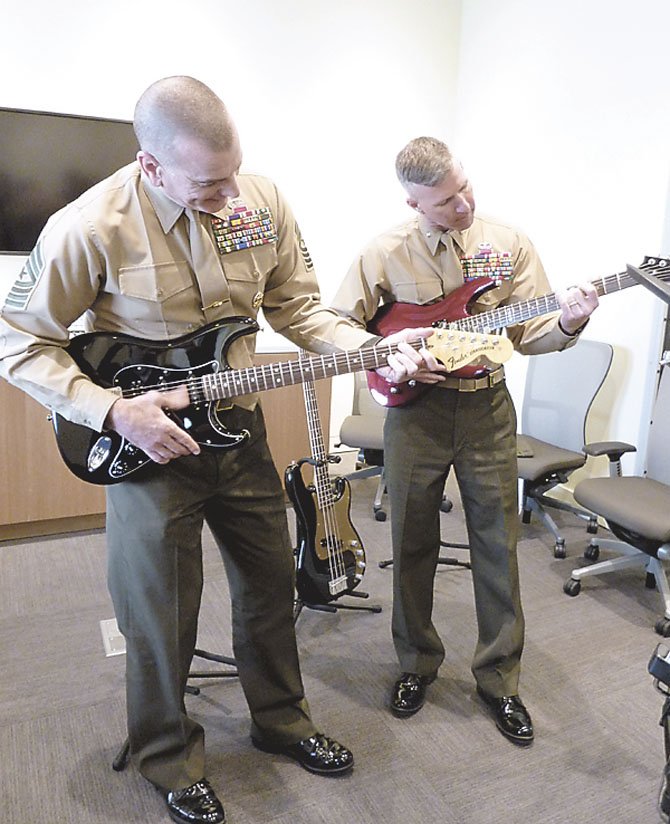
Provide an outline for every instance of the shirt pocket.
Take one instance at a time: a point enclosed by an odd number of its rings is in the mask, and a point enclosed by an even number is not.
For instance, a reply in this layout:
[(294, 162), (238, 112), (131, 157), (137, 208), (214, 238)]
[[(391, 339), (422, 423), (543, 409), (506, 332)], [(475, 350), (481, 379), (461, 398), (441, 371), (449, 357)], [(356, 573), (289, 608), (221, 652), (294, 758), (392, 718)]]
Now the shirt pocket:
[(177, 261), (132, 267), (120, 268), (118, 272), (119, 293), (125, 297), (160, 303), (163, 303), (183, 291), (192, 288), (193, 284), (191, 274), (187, 263)]
[(418, 280), (396, 281), (393, 285), (393, 290), (397, 301), (414, 303), (419, 304), (426, 304), (441, 298), (444, 296), (441, 283), (436, 279), (416, 279)]
[(229, 285), (231, 300), (235, 311), (241, 311), (248, 315), (256, 317), (267, 282), (278, 263), (278, 258), (276, 248), (273, 243), (231, 253), (222, 256), (223, 269)]

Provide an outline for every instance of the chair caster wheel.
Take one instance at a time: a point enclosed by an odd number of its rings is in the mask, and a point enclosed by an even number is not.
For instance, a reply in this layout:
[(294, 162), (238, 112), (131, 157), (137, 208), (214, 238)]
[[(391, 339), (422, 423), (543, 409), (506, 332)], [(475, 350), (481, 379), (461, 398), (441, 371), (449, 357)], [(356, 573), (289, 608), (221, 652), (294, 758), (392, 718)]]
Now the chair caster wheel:
[(656, 633), (666, 638), (670, 637), (670, 620), (664, 617), (658, 620), (655, 624), (654, 630), (655, 628)]
[(559, 559), (563, 559), (566, 557), (565, 540), (561, 538), (556, 541), (554, 548), (554, 557)]
[(584, 557), (588, 560), (595, 561), (599, 558), (600, 552), (599, 546), (595, 544), (590, 544), (587, 548), (584, 553)]
[(571, 578), (564, 583), (563, 589), (564, 593), (572, 597), (576, 596), (580, 593), (581, 589), (581, 581)]
[(587, 533), (592, 534), (598, 534), (598, 525), (597, 520), (592, 518), (589, 521), (587, 528)]
[(381, 522), (382, 522), (386, 521), (387, 515), (386, 517), (386, 513), (384, 510), (378, 509), (380, 510), (375, 510), (374, 515), (375, 520)]

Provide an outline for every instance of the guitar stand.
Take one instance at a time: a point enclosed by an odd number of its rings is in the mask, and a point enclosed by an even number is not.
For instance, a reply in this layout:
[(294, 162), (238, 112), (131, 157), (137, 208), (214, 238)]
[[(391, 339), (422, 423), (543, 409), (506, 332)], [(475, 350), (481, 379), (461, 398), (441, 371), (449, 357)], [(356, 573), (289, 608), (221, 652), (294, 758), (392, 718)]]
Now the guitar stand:
[[(466, 569), (470, 569), (471, 565), (469, 561), (463, 561), (454, 557), (440, 556), (436, 564), (441, 565), (461, 567)], [(440, 540), (440, 547), (460, 549), (469, 549), (469, 545), (461, 543), (447, 542)], [(378, 563), (379, 568), (383, 569), (393, 564), (392, 558)]]
[[(307, 602), (296, 596), (294, 603), (293, 621), (295, 625), (304, 607), (313, 610), (334, 613), (341, 609), (347, 610), (364, 611), (375, 613), (380, 613), (383, 608), (379, 605), (355, 605), (342, 602), (318, 603), (313, 603)], [(369, 598), (369, 593), (355, 590), (344, 593), (348, 597), (352, 597), (364, 599)]]
[[(194, 651), (194, 656), (219, 663), (224, 664), (233, 668), (229, 671), (190, 671), (187, 678), (214, 678), (237, 677), (238, 674), (234, 658), (211, 653), (197, 648)], [(113, 769), (118, 772), (123, 771), (129, 762), (130, 750), (129, 738), (126, 738), (120, 750), (115, 757), (112, 764)], [(192, 695), (200, 695), (200, 688), (186, 684), (185, 692)]]

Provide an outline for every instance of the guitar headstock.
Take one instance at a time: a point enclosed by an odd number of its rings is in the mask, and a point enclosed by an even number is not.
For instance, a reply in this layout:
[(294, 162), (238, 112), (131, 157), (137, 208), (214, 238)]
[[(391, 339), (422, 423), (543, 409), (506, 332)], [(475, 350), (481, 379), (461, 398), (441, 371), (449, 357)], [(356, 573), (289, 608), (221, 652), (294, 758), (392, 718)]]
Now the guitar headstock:
[(498, 335), (490, 335), (450, 329), (437, 328), (426, 340), (426, 348), (444, 365), (448, 372), (455, 371), (475, 361), (484, 359), (492, 364), (498, 365), (507, 361), (513, 353), (513, 346), (509, 338)]
[(658, 256), (645, 256), (642, 263), (641, 268), (664, 281), (670, 280), (670, 258)]

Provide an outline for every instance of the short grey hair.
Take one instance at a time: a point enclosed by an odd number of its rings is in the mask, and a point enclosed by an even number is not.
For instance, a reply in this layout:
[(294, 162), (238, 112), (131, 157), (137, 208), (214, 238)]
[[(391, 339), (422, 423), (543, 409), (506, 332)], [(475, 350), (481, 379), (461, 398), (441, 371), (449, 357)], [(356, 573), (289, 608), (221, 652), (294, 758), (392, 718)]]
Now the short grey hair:
[(403, 186), (410, 184), (418, 184), (426, 186), (435, 186), (441, 183), (453, 170), (456, 162), (447, 145), (435, 138), (423, 136), (411, 140), (397, 155), (395, 167), (398, 178)]
[(232, 120), (222, 100), (204, 83), (188, 76), (170, 76), (157, 81), (147, 88), (136, 104), (133, 122), (134, 129), (141, 149), (164, 158), (172, 158), (176, 141), (180, 137), (194, 137), (216, 151), (227, 151), (234, 142), (236, 131)]

